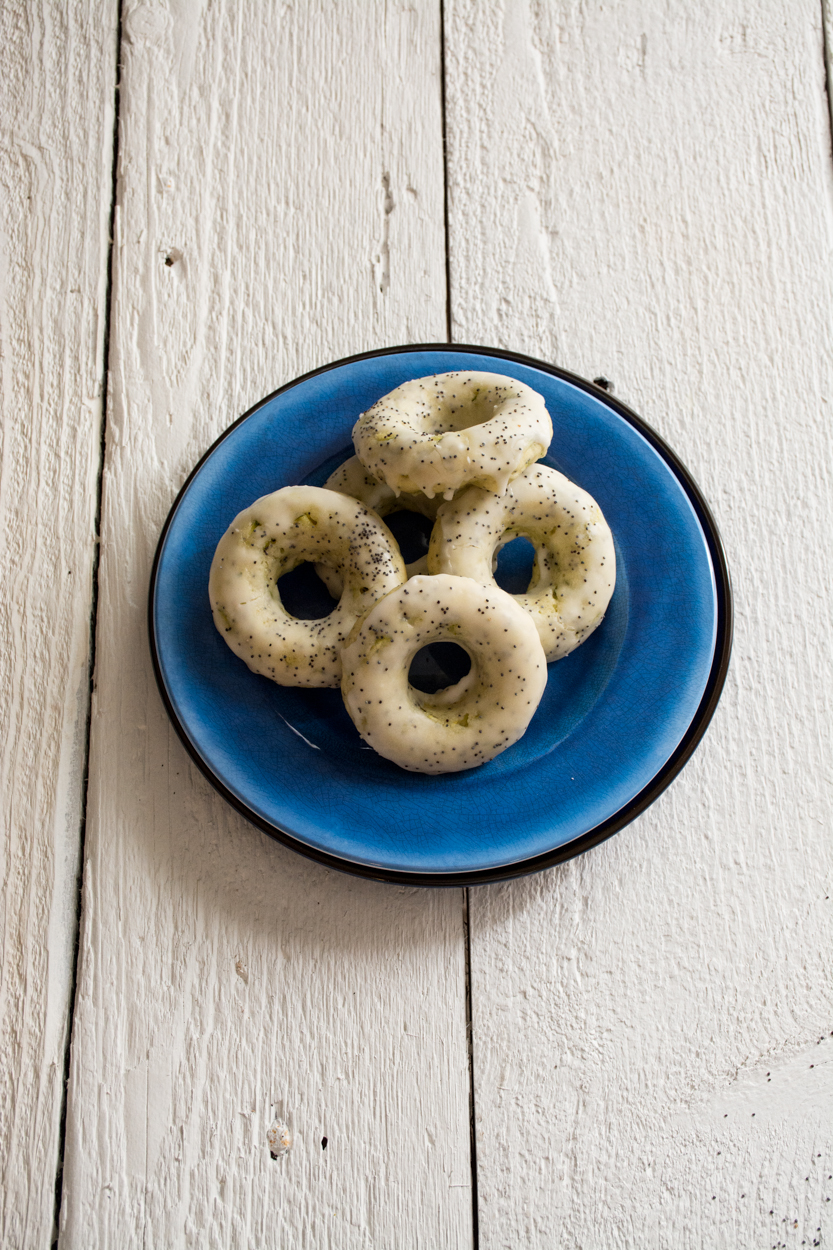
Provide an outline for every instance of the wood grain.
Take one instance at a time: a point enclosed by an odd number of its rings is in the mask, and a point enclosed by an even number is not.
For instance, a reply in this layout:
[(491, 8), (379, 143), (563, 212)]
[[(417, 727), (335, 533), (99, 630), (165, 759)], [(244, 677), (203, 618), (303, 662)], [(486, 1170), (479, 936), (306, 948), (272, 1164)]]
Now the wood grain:
[(662, 799), (632, 827), (584, 858), (534, 879), (471, 893), (473, 997), (481, 1243), (482, 1247), (808, 1247), (833, 1231), (833, 1043), (830, 796), (830, 598), (825, 587), (831, 512), (831, 163), (820, 10), (815, 0), (646, 5), (579, 1), (483, 5), (452, 0), (446, 5), (451, 288), (455, 338), (524, 350), (591, 378), (601, 374), (681, 453), (714, 506), (727, 546), (739, 609), (733, 667), (717, 718), (693, 761)]
[(0, 724), (2, 728), (2, 834), (0, 841), (0, 1241), (5, 1246), (49, 1246), (52, 1237), (69, 1002), (76, 937), (82, 802), (89, 692), (90, 616), (100, 438), (116, 45), (114, 6), (13, 2), (0, 10), (0, 524)]
[[(170, 726), (155, 688), (144, 628), (150, 561), (167, 510), (188, 471), (213, 439), (253, 402), (306, 369), (368, 347), (443, 337), (444, 297), (439, 14), (436, 5), (171, 3), (166, 6), (129, 3), (125, 14), (111, 390), (104, 485), (100, 603), (80, 970), (72, 1056), (61, 1246), (461, 1246), (471, 1244), (471, 1212), (461, 893), (405, 891), (341, 877), (286, 851), (248, 826), (216, 796), (193, 767)], [(289, 1126), (295, 1142), (283, 1158), (271, 1158), (267, 1134), (277, 1119)]]

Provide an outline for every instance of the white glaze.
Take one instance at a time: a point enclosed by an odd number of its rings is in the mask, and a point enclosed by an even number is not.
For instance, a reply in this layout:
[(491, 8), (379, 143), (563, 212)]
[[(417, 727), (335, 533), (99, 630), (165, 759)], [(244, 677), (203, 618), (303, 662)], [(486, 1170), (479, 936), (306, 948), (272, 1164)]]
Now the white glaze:
[(447, 573), (472, 578), (487, 586), (496, 586), (493, 574), (494, 557), (503, 544), (520, 535), (530, 538), (537, 552), (528, 592), (513, 597), (534, 619), (548, 662), (560, 659), (578, 646), (600, 625), (615, 587), (616, 565), (612, 534), (594, 498), (554, 469), (535, 464), (514, 480), (501, 498), (474, 486), (440, 508), (429, 548), (428, 563), (430, 573)]
[[(341, 673), (341, 648), (352, 627), (370, 606), (405, 578), (404, 566), (392, 536), (376, 514), (348, 496), (312, 486), (293, 486), (261, 498), (237, 516), (218, 545), (211, 568), (209, 593), (215, 625), (231, 648), (254, 671), (286, 686), (338, 686)], [(337, 570), (344, 587), (337, 607), (327, 617), (303, 621), (290, 615), (282, 604), (276, 585), (278, 578), (307, 560), (328, 563)]]
[[(545, 658), (532, 620), (502, 589), (486, 588), (471, 579), (443, 575), (412, 578), (375, 605), (354, 632), (343, 652), (342, 692), (348, 712), (368, 745), (406, 770), (425, 773), (447, 773), (472, 768), (491, 759), (518, 740), (525, 731), (542, 697), (547, 677)], [(430, 695), (416, 689), (407, 681), (411, 662), (419, 650), (435, 641), (453, 641), (464, 648), (471, 658), (471, 669), (460, 682)]]
[(410, 380), (383, 397), (360, 417), (353, 430), (354, 448), (363, 465), (396, 492), (421, 492), (430, 497), (441, 494), (447, 499), (464, 486), (475, 485), (501, 495), (511, 479), (544, 454), (552, 438), (552, 423), (541, 396), (523, 384), (499, 374), (479, 372), (453, 372)]

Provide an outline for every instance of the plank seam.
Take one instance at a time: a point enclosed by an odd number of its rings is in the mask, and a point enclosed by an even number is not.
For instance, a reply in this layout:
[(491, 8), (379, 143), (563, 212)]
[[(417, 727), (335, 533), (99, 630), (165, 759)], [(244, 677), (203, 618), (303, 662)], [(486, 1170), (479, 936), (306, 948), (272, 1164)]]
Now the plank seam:
[(81, 817), (79, 833), (79, 850), (71, 983), (63, 1067), (52, 1245), (52, 1250), (56, 1250), (59, 1241), (68, 1107), (67, 1101), (78, 978), (89, 785), (92, 703), (95, 680), (96, 638), (99, 592), (100, 547), (108, 397), (114, 255), (115, 215), (117, 206), (122, 39), (123, 35), (123, 0), (118, 0), (117, 7), (113, 134), (104, 313), (104, 333), (102, 355), (103, 368), (99, 457), (96, 478), (96, 495), (89, 637), (87, 707), (84, 733)]
[(821, 0), (822, 47), (823, 49), (825, 92), (827, 100), (831, 137), (831, 156), (833, 159), (833, 99), (831, 95), (831, 51), (828, 32), (831, 15), (829, 11), (830, 0)]
[(440, 32), (441, 54), (440, 59), (443, 178), (443, 202), (446, 292), (446, 333), (449, 344), (453, 341), (452, 332), (451, 281), (450, 266), (450, 229), (449, 206), (449, 185), (447, 139), (446, 59), (445, 18), (445, 0), (440, 0)]
[(470, 888), (465, 886), (462, 891), (463, 901), (463, 922), (465, 938), (465, 989), (466, 1011), (466, 1035), (469, 1081), (470, 1153), (472, 1180), (471, 1184), (472, 1202), (472, 1234), (473, 1250), (479, 1250), (479, 1217), (475, 1098), (473, 1039), (472, 996), (472, 969), (469, 902)]

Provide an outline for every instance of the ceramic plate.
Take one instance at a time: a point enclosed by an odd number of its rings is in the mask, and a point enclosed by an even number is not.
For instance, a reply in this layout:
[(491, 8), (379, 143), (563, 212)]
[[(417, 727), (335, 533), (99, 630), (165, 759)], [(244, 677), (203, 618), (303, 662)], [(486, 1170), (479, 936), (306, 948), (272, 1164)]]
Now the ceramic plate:
[[(350, 358), (304, 376), (265, 399), (230, 428), (203, 457), (181, 491), (164, 526), (153, 570), (150, 600), (151, 646), (160, 690), (177, 730), (194, 760), (224, 797), (261, 829), (318, 861), (361, 875), (416, 884), (470, 884), (537, 871), (585, 850), (626, 825), (661, 793), (689, 757), (708, 724), (723, 685), (731, 646), (731, 590), (717, 530), (698, 489), (673, 453), (638, 417), (597, 387), (543, 363), (495, 350), (441, 345), (392, 349)], [(436, 777), (408, 774), (364, 745), (343, 707), (339, 690), (286, 689), (254, 674), (230, 651), (213, 625), (206, 589), (214, 547), (235, 515), (259, 496), (296, 482), (322, 485), (331, 471), (352, 453), (351, 429), (360, 412), (407, 379), (452, 370), (483, 370), (512, 376), (543, 394), (555, 428), (547, 462), (594, 495), (614, 532), (618, 561), (615, 593), (604, 622), (579, 650), (549, 667), (547, 690), (526, 735), (502, 755), (476, 770)]]

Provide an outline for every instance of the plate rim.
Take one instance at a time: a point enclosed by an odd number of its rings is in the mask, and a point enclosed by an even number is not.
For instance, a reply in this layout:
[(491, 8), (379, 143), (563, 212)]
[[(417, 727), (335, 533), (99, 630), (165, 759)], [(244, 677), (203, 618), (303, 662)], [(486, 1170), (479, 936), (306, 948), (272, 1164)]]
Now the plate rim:
[[(156, 684), (169, 717), (188, 754), (215, 790), (256, 828), (291, 849), (320, 864), (351, 875), (392, 884), (427, 887), (464, 887), (503, 881), (530, 875), (577, 857), (616, 834), (638, 817), (664, 792), (686, 764), (704, 736), (722, 694), (730, 662), (734, 622), (733, 594), (727, 559), (716, 521), (697, 483), (676, 453), (643, 418), (604, 388), (556, 365), (507, 349), (446, 342), (402, 345), (368, 350), (327, 363), (298, 376), (264, 396), (225, 429), (198, 460), (179, 489), (160, 532), (152, 564), (147, 607), (149, 644)], [(158, 569), (167, 536), (188, 487), (217, 448), (247, 419), (279, 395), (316, 376), (359, 361), (391, 355), (421, 352), (448, 352), (493, 357), (544, 371), (600, 400), (640, 433), (671, 469), (694, 510), (706, 541), (714, 576), (716, 604), (716, 636), (709, 674), (699, 706), (677, 747), (646, 786), (610, 817), (564, 845), (533, 857), (489, 868), (450, 872), (416, 872), (384, 868), (349, 860), (311, 846), (259, 816), (231, 791), (203, 759), (181, 721), (165, 685), (156, 639), (155, 610)]]

